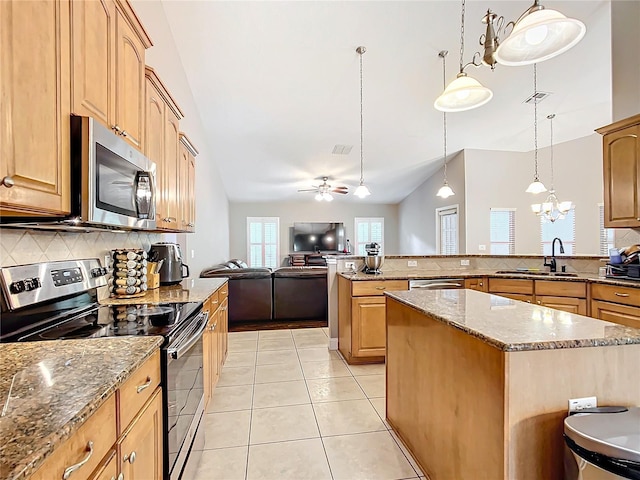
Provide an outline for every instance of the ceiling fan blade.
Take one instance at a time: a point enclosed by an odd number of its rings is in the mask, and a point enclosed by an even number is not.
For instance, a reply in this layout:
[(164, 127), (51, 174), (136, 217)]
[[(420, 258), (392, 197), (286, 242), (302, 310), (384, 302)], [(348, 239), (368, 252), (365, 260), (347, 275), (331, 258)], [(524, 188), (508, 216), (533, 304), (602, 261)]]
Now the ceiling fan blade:
[(299, 189), (298, 192), (315, 192), (319, 190), (317, 188), (313, 188), (311, 189)]
[(341, 194), (346, 194), (349, 192), (345, 190), (339, 190), (335, 189), (331, 191), (334, 193)]
[(348, 187), (346, 186), (337, 186), (339, 187), (335, 187), (334, 190), (348, 190)]

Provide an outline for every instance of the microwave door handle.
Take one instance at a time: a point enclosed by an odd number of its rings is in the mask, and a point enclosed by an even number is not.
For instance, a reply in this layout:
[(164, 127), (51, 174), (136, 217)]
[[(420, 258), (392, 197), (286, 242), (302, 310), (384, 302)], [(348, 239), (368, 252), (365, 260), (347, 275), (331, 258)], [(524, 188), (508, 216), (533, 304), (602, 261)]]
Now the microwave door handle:
[(136, 185), (134, 194), (137, 214), (137, 218), (151, 218), (151, 210), (153, 190), (151, 182), (151, 177), (148, 172), (138, 172), (136, 176)]

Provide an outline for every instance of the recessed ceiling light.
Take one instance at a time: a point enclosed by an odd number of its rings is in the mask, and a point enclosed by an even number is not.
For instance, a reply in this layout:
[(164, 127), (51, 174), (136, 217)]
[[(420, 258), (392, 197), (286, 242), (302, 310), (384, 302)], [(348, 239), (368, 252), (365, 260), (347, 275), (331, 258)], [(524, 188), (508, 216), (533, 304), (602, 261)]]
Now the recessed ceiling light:
[(353, 145), (335, 145), (333, 149), (332, 154), (341, 155), (348, 155), (351, 151), (353, 147)]

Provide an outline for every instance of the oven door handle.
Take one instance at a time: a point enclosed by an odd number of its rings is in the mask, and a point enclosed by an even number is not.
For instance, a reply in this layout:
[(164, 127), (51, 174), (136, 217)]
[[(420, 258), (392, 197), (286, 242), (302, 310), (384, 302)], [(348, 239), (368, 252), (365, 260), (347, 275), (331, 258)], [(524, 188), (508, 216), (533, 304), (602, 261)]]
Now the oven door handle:
[(207, 327), (208, 322), (209, 312), (202, 312), (197, 316), (203, 319), (202, 320), (201, 324), (196, 331), (192, 333), (186, 341), (182, 339), (177, 340), (176, 345), (167, 349), (167, 353), (174, 359), (178, 359), (196, 343), (200, 338)]

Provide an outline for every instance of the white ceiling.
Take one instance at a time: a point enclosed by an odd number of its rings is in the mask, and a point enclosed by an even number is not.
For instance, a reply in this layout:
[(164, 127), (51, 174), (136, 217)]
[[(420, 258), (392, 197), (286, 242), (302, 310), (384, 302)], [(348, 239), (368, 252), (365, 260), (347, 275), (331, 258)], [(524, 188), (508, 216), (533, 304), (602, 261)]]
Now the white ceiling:
[[(322, 182), (318, 178), (327, 175), (333, 185), (349, 185), (351, 193), (358, 184), (360, 175), (359, 60), (355, 48), (362, 44), (368, 49), (364, 56), (364, 178), (372, 193), (366, 203), (398, 203), (441, 166), (443, 152), (442, 113), (435, 110), (432, 104), (443, 88), (442, 64), (437, 52), (447, 48), (447, 83), (458, 71), (460, 39), (460, 1), (328, 1), (272, 2), (163, 0), (164, 9), (230, 201), (236, 202), (308, 200), (313, 195), (296, 191)], [(554, 93), (539, 105), (539, 147), (549, 146), (549, 125), (545, 115), (554, 112), (554, 144), (585, 136), (611, 120), (610, 4), (602, 1), (543, 2), (545, 6), (581, 20), (588, 26), (584, 39), (567, 53), (538, 65), (538, 90)], [(499, 67), (493, 72), (487, 67), (466, 70), (495, 92), (491, 103), (477, 109), (448, 115), (448, 153), (469, 149), (529, 151), (533, 150), (533, 106), (521, 103), (533, 92), (533, 67)], [(515, 20), (532, 1), (467, 1), (466, 11), (465, 64), (479, 48), (478, 38), (484, 30), (480, 19), (489, 7), (508, 20)], [(347, 156), (331, 154), (336, 143), (355, 146)], [(363, 201), (352, 195), (340, 195), (336, 202)]]

